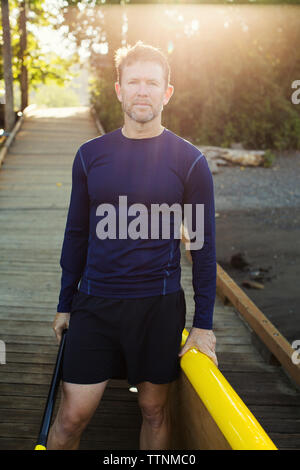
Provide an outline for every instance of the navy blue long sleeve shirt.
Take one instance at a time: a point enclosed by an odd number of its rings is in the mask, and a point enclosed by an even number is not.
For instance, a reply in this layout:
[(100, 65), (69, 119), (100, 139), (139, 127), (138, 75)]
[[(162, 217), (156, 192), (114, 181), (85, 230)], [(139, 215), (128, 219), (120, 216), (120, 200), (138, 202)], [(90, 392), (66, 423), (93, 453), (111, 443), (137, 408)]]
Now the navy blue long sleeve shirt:
[[(62, 270), (61, 287), (57, 312), (70, 312), (73, 296), (77, 290), (92, 295), (113, 298), (134, 298), (168, 294), (181, 290), (180, 239), (174, 235), (175, 218), (170, 216), (170, 236), (163, 236), (159, 225), (159, 236), (151, 237), (151, 213), (153, 206), (167, 204), (169, 208), (174, 204), (181, 207), (183, 217), (186, 205), (190, 205), (194, 217), (198, 203), (204, 205), (204, 243), (200, 249), (191, 249), (192, 263), (192, 278), (195, 307), (193, 327), (212, 329), (216, 291), (215, 213), (213, 179), (205, 157), (194, 145), (165, 128), (161, 134), (152, 138), (136, 139), (125, 137), (120, 128), (88, 141), (81, 145), (76, 154), (72, 169), (72, 189), (60, 261)], [(144, 234), (137, 238), (124, 233), (124, 213), (128, 227), (143, 211), (131, 213), (128, 209), (134, 204), (143, 204), (144, 212), (148, 218), (148, 227), (138, 227)], [(106, 238), (98, 234), (112, 226), (110, 222), (116, 220), (115, 236), (110, 235)], [(110, 212), (104, 210), (109, 205), (114, 210)]]

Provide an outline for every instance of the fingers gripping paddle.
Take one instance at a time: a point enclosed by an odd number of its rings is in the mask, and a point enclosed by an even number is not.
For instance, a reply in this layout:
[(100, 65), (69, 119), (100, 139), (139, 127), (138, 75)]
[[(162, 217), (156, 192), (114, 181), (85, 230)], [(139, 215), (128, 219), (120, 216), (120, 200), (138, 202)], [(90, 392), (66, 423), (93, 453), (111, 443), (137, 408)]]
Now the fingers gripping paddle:
[(45, 406), (44, 413), (39, 434), (35, 448), (35, 450), (46, 450), (47, 441), (48, 435), (49, 430), (57, 393), (61, 378), (62, 368), (62, 360), (66, 337), (67, 329), (63, 329), (62, 336), (57, 356), (56, 361), (55, 367), (53, 372), (51, 384), (49, 390), (47, 401)]

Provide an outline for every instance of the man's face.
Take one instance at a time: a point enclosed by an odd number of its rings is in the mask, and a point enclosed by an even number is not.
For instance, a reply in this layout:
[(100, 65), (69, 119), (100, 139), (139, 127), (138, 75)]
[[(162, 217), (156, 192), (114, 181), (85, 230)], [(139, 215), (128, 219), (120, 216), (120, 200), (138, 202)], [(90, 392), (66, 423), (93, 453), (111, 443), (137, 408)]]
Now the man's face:
[(117, 96), (122, 105), (123, 112), (127, 114), (130, 118), (137, 122), (144, 123), (152, 120), (162, 113), (163, 106), (167, 104), (173, 92), (173, 88), (170, 84), (166, 90), (165, 85), (165, 81), (161, 65), (155, 62), (146, 61), (148, 62), (135, 62), (134, 64), (127, 66), (123, 69), (121, 87), (117, 82), (115, 85)]

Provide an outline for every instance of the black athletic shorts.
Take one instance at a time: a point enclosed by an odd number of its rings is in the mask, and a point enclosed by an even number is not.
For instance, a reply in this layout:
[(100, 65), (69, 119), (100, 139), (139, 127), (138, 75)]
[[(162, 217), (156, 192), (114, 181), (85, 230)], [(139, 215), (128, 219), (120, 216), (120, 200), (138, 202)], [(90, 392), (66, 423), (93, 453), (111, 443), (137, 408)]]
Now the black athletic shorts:
[(180, 349), (182, 334), (185, 325), (186, 307), (184, 291), (182, 289), (174, 293), (142, 298), (120, 299), (113, 299), (89, 295), (80, 291), (76, 292), (72, 304), (69, 326), (66, 340), (63, 363), (63, 381), (78, 384), (94, 384), (110, 379), (127, 379), (130, 385), (135, 385), (141, 382), (146, 381), (159, 384), (172, 382), (178, 378), (180, 371), (180, 359), (178, 355)]

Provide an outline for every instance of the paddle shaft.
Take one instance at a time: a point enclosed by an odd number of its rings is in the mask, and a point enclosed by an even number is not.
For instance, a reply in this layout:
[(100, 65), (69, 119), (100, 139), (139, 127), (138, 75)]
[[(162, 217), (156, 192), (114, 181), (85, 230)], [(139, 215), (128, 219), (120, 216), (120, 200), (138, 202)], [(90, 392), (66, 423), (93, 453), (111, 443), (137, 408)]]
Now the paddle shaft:
[(57, 393), (59, 386), (61, 378), (62, 368), (62, 360), (66, 337), (67, 329), (64, 329), (62, 333), (61, 341), (60, 343), (55, 366), (53, 373), (46, 404), (38, 438), (37, 443), (35, 450), (46, 450), (46, 445), (53, 412), (54, 407)]

